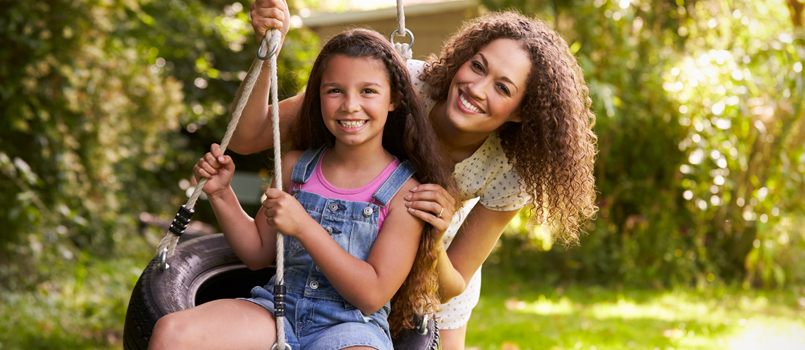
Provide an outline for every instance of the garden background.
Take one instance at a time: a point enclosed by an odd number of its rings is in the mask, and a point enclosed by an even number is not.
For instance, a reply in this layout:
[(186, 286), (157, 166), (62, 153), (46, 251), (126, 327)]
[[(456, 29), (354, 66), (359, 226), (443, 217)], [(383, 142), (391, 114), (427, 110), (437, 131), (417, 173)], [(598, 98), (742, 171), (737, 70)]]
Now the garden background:
[[(599, 213), (578, 245), (566, 246), (553, 241), (549, 228), (529, 225), (525, 211), (509, 226), (487, 265), (482, 300), (470, 324), (468, 346), (486, 349), (678, 349), (805, 348), (805, 168), (805, 114), (803, 107), (805, 40), (802, 0), (551, 0), (482, 0), (482, 11), (515, 8), (549, 22), (568, 42), (585, 73), (595, 110), (599, 152), (596, 162)], [(257, 49), (246, 14), (251, 3), (213, 0), (56, 0), (52, 2), (0, 1), (0, 260), (0, 349), (69, 348), (120, 348), (125, 311), (130, 291), (164, 231), (141, 223), (142, 212), (169, 220), (186, 199), (189, 172), (195, 160), (221, 137), (229, 118), (228, 107)], [(306, 29), (291, 30), (280, 57), (280, 92), (283, 98), (300, 91), (320, 40)], [(292, 14), (319, 9), (343, 10), (345, 1), (297, 0), (290, 3)], [(240, 158), (238, 167), (265, 173), (267, 154)], [(197, 219), (215, 223), (201, 201)]]

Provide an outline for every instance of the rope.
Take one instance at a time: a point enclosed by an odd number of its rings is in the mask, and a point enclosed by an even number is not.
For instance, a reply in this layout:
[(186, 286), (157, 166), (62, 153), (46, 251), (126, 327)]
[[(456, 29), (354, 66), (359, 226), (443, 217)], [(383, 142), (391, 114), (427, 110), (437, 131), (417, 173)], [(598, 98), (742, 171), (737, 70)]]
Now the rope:
[[(398, 28), (392, 32), (389, 39), (395, 49), (403, 58), (407, 60), (412, 58), (412, 48), (414, 41), (413, 33), (405, 27), (405, 18), (403, 0), (396, 0), (397, 8)], [(397, 43), (394, 39), (395, 36), (406, 36), (410, 35), (411, 38), (409, 43)]]
[[(237, 102), (220, 145), (221, 151), (225, 152), (262, 69), (263, 61), (269, 58), (270, 92), (274, 142), (274, 156), (275, 188), (282, 190), (281, 152), (280, 147), (279, 123), (277, 63), (277, 54), (279, 50), (280, 34), (278, 30), (271, 30), (269, 34), (261, 40), (261, 44), (258, 50), (258, 58), (253, 61), (245, 80), (236, 94), (235, 98)], [(170, 267), (167, 261), (173, 256), (179, 239), (190, 220), (195, 205), (207, 180), (206, 178), (200, 180), (186, 203), (180, 209), (166, 234), (162, 239), (158, 247), (159, 267), (164, 271)], [(284, 320), (284, 250), (283, 235), (277, 231), (277, 241), (276, 245), (277, 253), (277, 284), (275, 288), (275, 315), (277, 327), (277, 342), (273, 348), (290, 349), (285, 339)]]
[[(277, 341), (275, 345), (277, 349), (290, 349), (290, 347), (286, 342), (285, 334), (284, 313), (285, 309), (284, 302), (284, 235), (278, 231), (276, 234), (276, 270), (275, 293), (275, 317), (277, 329)], [(278, 78), (276, 61), (277, 59), (277, 54), (271, 55), (270, 65), (270, 88), (272, 121), (274, 164), (274, 188), (282, 190), (283, 178), (282, 180), (281, 153), (281, 148), (279, 124)], [(272, 41), (279, 42), (279, 32), (275, 30), (272, 33)]]
[[(236, 94), (236, 103), (223, 138), (220, 144), (221, 151), (225, 152), (262, 69), (263, 61), (269, 58), (270, 93), (274, 141), (274, 170), (275, 188), (282, 190), (281, 152), (280, 146), (279, 123), (277, 61), (281, 36), (278, 30), (271, 30), (269, 34), (261, 40), (261, 44), (258, 50), (258, 58), (253, 61), (245, 80)], [(193, 213), (193, 209), (208, 179), (200, 179), (186, 203), (182, 206), (174, 219), (169, 230), (161, 240), (158, 247), (159, 266), (163, 271), (169, 268), (168, 260), (173, 257), (177, 243), (189, 223)], [(275, 315), (277, 327), (277, 342), (273, 348), (290, 349), (285, 337), (284, 324), (284, 249), (283, 234), (277, 231), (277, 241), (276, 245), (277, 253), (277, 283), (275, 287)]]
[[(163, 259), (164, 269), (170, 268), (166, 260), (172, 257), (179, 239), (193, 213), (193, 209), (202, 192), (202, 190), (207, 181), (206, 178), (200, 180), (189, 198), (177, 214), (177, 218), (186, 218), (187, 223), (181, 229), (181, 233), (178, 233), (171, 229), (166, 234), (160, 242), (158, 249), (159, 253), (165, 255)], [(222, 152), (225, 152), (241, 116), (247, 100), (252, 90), (261, 71), (262, 61), (255, 60), (250, 69), (243, 87), (237, 98), (239, 99), (220, 145)], [(244, 90), (248, 94), (243, 94)], [(177, 222), (175, 218), (174, 224)]]
[[(158, 245), (158, 253), (161, 259), (161, 267), (168, 270), (167, 260), (173, 256), (177, 242), (184, 231), (192, 216), (194, 207), (201, 194), (207, 179), (201, 179), (195, 187), (191, 195), (185, 204), (181, 207), (169, 229)], [(245, 81), (236, 95), (237, 102), (220, 145), (222, 152), (225, 152), (227, 147), (236, 128), (247, 101), (260, 74), (263, 61), (255, 59), (250, 68)], [(277, 46), (279, 41), (277, 38), (273, 43), (273, 46)]]
[(397, 6), (398, 28), (398, 33), (403, 36), (406, 30), (405, 25), (405, 18), (404, 11), (403, 0), (397, 0)]

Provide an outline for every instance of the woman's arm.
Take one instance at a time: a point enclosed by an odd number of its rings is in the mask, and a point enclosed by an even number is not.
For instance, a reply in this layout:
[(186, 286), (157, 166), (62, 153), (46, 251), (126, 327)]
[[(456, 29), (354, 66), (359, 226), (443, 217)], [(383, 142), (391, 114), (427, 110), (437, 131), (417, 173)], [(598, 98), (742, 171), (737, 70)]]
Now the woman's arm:
[[(238, 126), (233, 134), (228, 148), (240, 154), (250, 154), (273, 148), (273, 138), (272, 121), (270, 115), (270, 106), (267, 101), (268, 97), (268, 86), (266, 74), (262, 73), (254, 87), (254, 90), (249, 98), (239, 121)], [(298, 118), (304, 93), (300, 93), (279, 102), (280, 135), (289, 135), (289, 131)], [(268, 71), (264, 68), (263, 72)]]
[(440, 293), (442, 301), (446, 301), (463, 292), (470, 279), (488, 257), (509, 221), (517, 214), (519, 210), (505, 211), (495, 211), (478, 204), (473, 208), (446, 252), (441, 254), (438, 264), (440, 287)]

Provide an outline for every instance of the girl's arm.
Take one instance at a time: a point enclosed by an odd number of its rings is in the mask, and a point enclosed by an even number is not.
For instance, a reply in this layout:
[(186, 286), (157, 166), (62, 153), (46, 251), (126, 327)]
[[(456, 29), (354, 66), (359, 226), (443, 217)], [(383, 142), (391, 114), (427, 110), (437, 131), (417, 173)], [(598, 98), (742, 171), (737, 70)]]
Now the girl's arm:
[(470, 212), (446, 252), (441, 253), (437, 266), (439, 273), (440, 295), (443, 302), (447, 301), (463, 292), (469, 280), (488, 257), (509, 221), (517, 214), (519, 210), (505, 211), (495, 211), (478, 204)]
[[(382, 227), (366, 261), (354, 257), (342, 249), (333, 241), (325, 242), (320, 240), (312, 242), (309, 251), (321, 270), (345, 299), (358, 308), (365, 314), (370, 314), (378, 310), (393, 297), (412, 268), (424, 223), (408, 213), (404, 205), (402, 195), (397, 195), (392, 200)], [(417, 184), (415, 180), (409, 179), (399, 193), (405, 193)], [(339, 250), (321, 243), (334, 243)]]
[[(365, 261), (351, 255), (338, 244), (319, 223), (309, 216), (295, 199), (289, 195), (271, 191), (270, 199), (264, 203), (272, 226), (298, 239), (319, 268), (342, 296), (346, 300), (366, 314), (374, 313), (389, 301), (402, 284), (413, 264), (424, 224), (407, 212), (401, 195), (395, 196), (390, 203), (388, 213), (368, 257)], [(399, 192), (404, 194), (417, 183), (410, 178)]]
[(259, 215), (257, 220), (253, 219), (243, 210), (232, 188), (228, 187), (227, 189), (216, 194), (208, 197), (225, 238), (235, 253), (250, 269), (255, 270), (263, 268), (272, 264), (276, 255), (275, 245), (276, 241), (275, 236), (265, 230), (261, 233), (258, 228), (260, 224)]
[(261, 235), (258, 231), (258, 227), (249, 215), (244, 212), (231, 186), (231, 180), (235, 170), (235, 166), (230, 157), (223, 154), (219, 145), (213, 144), (210, 151), (201, 158), (193, 168), (195, 179), (207, 178), (203, 190), (207, 195), (225, 237), (235, 253), (249, 268), (256, 269), (269, 265), (274, 259), (274, 243), (273, 236)]

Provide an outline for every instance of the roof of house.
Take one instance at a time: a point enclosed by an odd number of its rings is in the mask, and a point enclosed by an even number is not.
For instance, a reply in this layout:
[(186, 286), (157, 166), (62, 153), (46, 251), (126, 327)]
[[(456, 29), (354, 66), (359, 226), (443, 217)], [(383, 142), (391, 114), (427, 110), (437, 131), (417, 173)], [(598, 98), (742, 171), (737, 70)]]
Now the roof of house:
[[(396, 6), (371, 10), (334, 13), (327, 13), (315, 14), (308, 17), (303, 17), (302, 22), (304, 26), (312, 28), (326, 26), (348, 24), (359, 22), (397, 18)], [(404, 7), (404, 12), (406, 16), (424, 15), (457, 10), (478, 6), (478, 0), (405, 0)]]

